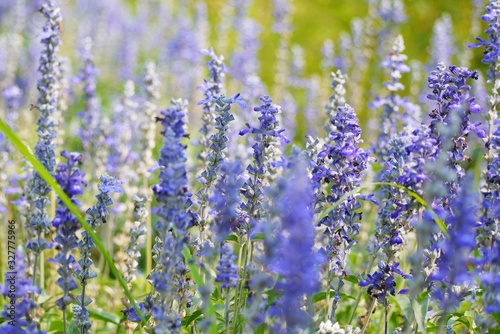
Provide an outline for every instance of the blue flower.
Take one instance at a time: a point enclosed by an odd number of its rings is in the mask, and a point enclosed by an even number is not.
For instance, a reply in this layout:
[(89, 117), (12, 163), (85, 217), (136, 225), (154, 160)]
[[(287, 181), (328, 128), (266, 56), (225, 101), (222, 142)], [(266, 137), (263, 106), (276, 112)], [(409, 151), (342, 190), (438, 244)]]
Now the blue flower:
[[(35, 106), (41, 113), (37, 121), (38, 140), (35, 146), (35, 156), (50, 173), (54, 172), (55, 160), (54, 145), (53, 141), (56, 136), (54, 121), (52, 117), (58, 106), (60, 69), (57, 54), (61, 41), (59, 36), (62, 17), (59, 9), (52, 0), (45, 0), (40, 11), (46, 19), (43, 29), (44, 33), (41, 40), (43, 47), (39, 63), (39, 71), (42, 75), (37, 84), (39, 97)], [(36, 171), (28, 187), (31, 193), (27, 196), (31, 207), (31, 214), (28, 225), (30, 237), (34, 238), (27, 243), (27, 248), (34, 252), (36, 258), (45, 249), (49, 247), (42, 236), (49, 230), (50, 222), (46, 209), (50, 203), (48, 196), (51, 189)]]
[(451, 210), (454, 214), (447, 217), (446, 222), (449, 227), (449, 238), (441, 240), (435, 245), (439, 250), (441, 254), (437, 262), (438, 268), (430, 275), (430, 279), (434, 281), (439, 281), (443, 283), (436, 286), (433, 292), (434, 297), (440, 301), (443, 309), (448, 311), (454, 305), (460, 301), (468, 290), (466, 289), (458, 289), (453, 285), (463, 284), (469, 285), (472, 281), (474, 273), (469, 271), (469, 264), (474, 263), (471, 254), (476, 246), (476, 235), (478, 200), (476, 190), (473, 184), (473, 179), (471, 175), (464, 179), (464, 180), (460, 191), (451, 203)]
[[(63, 296), (56, 301), (58, 308), (65, 311), (67, 306), (74, 300), (71, 291), (77, 289), (77, 283), (73, 276), (77, 265), (72, 252), (78, 245), (78, 239), (76, 234), (80, 227), (80, 225), (76, 218), (68, 209), (60, 198), (57, 202), (56, 215), (51, 224), (58, 230), (55, 240), (58, 253), (52, 261), (59, 265), (58, 272), (60, 276), (56, 283), (63, 291)], [(58, 165), (55, 178), (63, 190), (70, 198), (73, 204), (79, 206), (79, 202), (76, 197), (83, 194), (83, 188), (87, 184), (84, 178), (84, 173), (81, 173), (78, 167), (83, 162), (83, 156), (77, 152), (70, 153), (62, 150), (61, 155), (68, 160), (65, 164), (61, 163)]]
[[(406, 274), (399, 268), (399, 262), (391, 264), (387, 264), (381, 261), (378, 264), (379, 269), (372, 274), (368, 274), (368, 279), (360, 281), (359, 286), (364, 287), (368, 286), (368, 294), (374, 298), (377, 298), (378, 302), (384, 306), (388, 305), (388, 299), (389, 294), (395, 297), (396, 291), (395, 273), (406, 279), (410, 276)], [(407, 293), (407, 289), (403, 289), (398, 293), (403, 294)]]
[(149, 277), (155, 290), (154, 305), (152, 312), (156, 325), (154, 329), (155, 333), (163, 333), (169, 331), (178, 332), (180, 328), (180, 318), (177, 310), (171, 307), (175, 299), (181, 307), (190, 307), (192, 298), (190, 292), (191, 281), (186, 277), (188, 270), (184, 262), (182, 252), (189, 239), (187, 230), (197, 223), (197, 216), (188, 209), (191, 205), (191, 194), (187, 189), (186, 148), (180, 141), (185, 137), (184, 121), (187, 110), (187, 102), (180, 99), (171, 101), (172, 107), (161, 111), (161, 117), (156, 118), (163, 124), (162, 136), (164, 136), (159, 163), (161, 170), (159, 177), (160, 183), (153, 186), (153, 191), (159, 204), (153, 211), (160, 217), (155, 226), (159, 234), (153, 249), (156, 265)]
[(377, 108), (381, 107), (383, 108), (380, 121), (380, 132), (375, 149), (379, 158), (385, 159), (385, 148), (390, 140), (395, 135), (402, 126), (413, 126), (419, 123), (420, 109), (418, 106), (408, 101), (408, 98), (403, 98), (397, 93), (405, 88), (401, 81), (402, 73), (407, 73), (411, 70), (405, 63), (407, 57), (403, 52), (405, 48), (402, 36), (398, 34), (385, 60), (379, 65), (386, 70), (386, 74), (389, 74), (390, 81), (384, 83), (384, 86), (388, 92), (388, 95), (384, 97), (377, 96), (375, 101), (370, 103), (369, 107)]
[(199, 146), (201, 146), (202, 150), (198, 155), (198, 158), (206, 165), (207, 163), (210, 145), (209, 142), (210, 137), (213, 131), (213, 126), (216, 116), (215, 105), (216, 107), (216, 98), (225, 91), (224, 87), (225, 67), (224, 62), (224, 57), (216, 55), (212, 47), (208, 50), (202, 50), (201, 53), (210, 57), (210, 59), (206, 64), (209, 71), (209, 80), (204, 79), (204, 84), (198, 87), (198, 89), (203, 90), (204, 99), (197, 104), (203, 105), (203, 113), (201, 117), (202, 123), (200, 130), (201, 137), (198, 141)]
[(242, 168), (240, 163), (224, 163), (220, 169), (220, 178), (215, 188), (214, 194), (210, 199), (210, 203), (212, 204), (215, 217), (213, 226), (215, 234), (214, 241), (217, 243), (223, 242), (232, 231), (237, 231), (241, 226), (244, 221), (244, 217), (238, 209), (240, 202), (240, 191), (242, 184), (239, 178), (242, 172)]
[[(88, 318), (88, 313), (87, 306), (92, 302), (92, 298), (86, 298), (85, 293), (85, 288), (90, 279), (94, 278), (98, 275), (91, 269), (93, 262), (91, 258), (91, 251), (95, 248), (95, 244), (93, 240), (87, 232), (83, 230), (81, 239), (78, 243), (78, 247), (80, 251), (79, 268), (75, 270), (75, 275), (79, 280), (82, 287), (82, 293), (76, 297), (73, 306), (74, 319), (78, 327), (85, 333), (90, 333), (90, 328), (91, 324)], [(92, 207), (87, 210), (85, 220), (94, 231), (103, 223), (106, 223), (109, 215), (107, 207), (114, 204), (109, 194), (111, 192), (122, 192), (120, 186), (123, 182), (118, 180), (104, 173), (100, 178), (101, 183), (98, 187), (100, 193), (96, 195), (97, 203)]]
[(235, 288), (240, 279), (238, 273), (237, 274), (238, 268), (235, 262), (237, 257), (233, 254), (233, 250), (228, 244), (224, 244), (221, 248), (220, 264), (216, 268), (218, 271), (215, 281), (219, 283), (222, 289), (226, 289), (231, 287)]
[(251, 176), (250, 179), (243, 184), (243, 194), (247, 201), (241, 205), (243, 211), (247, 212), (250, 219), (258, 219), (262, 214), (262, 202), (263, 196), (262, 189), (268, 178), (272, 170), (271, 161), (272, 163), (274, 149), (273, 145), (275, 137), (286, 143), (290, 141), (283, 135), (284, 129), (278, 129), (279, 123), (276, 117), (280, 111), (280, 107), (273, 104), (270, 96), (263, 96), (260, 98), (262, 105), (254, 108), (254, 111), (260, 112), (259, 121), (259, 127), (254, 127), (247, 124), (247, 128), (240, 131), (239, 134), (244, 135), (248, 133), (254, 134), (253, 157), (253, 162), (247, 166), (247, 170)]
[(309, 296), (319, 290), (319, 270), (322, 260), (317, 251), (313, 250), (315, 233), (313, 221), (312, 202), (312, 188), (303, 163), (299, 162), (288, 171), (288, 175), (278, 180), (275, 191), (279, 193), (274, 210), (279, 216), (279, 223), (273, 236), (267, 236), (277, 240), (265, 243), (273, 249), (266, 249), (267, 256), (265, 260), (269, 270), (280, 275), (274, 289), (282, 294), (273, 307), (278, 320), (279, 327), (278, 332), (295, 332), (305, 328), (311, 320), (302, 309), (304, 305), (304, 295)]
[[(205, 168), (202, 172), (198, 180), (203, 183), (202, 187), (196, 194), (199, 199), (200, 213), (200, 236), (199, 243), (204, 244), (204, 232), (208, 224), (208, 213), (206, 209), (208, 205), (209, 198), (211, 197), (212, 188), (218, 177), (219, 168), (226, 158), (228, 137), (229, 123), (234, 120), (234, 116), (230, 112), (231, 106), (234, 102), (243, 107), (246, 107), (246, 103), (242, 99), (239, 93), (232, 98), (226, 98), (223, 93), (219, 96), (212, 96), (207, 99), (214, 103), (217, 116), (215, 119), (215, 128), (217, 132), (211, 135), (208, 142), (209, 148), (206, 157), (206, 163)], [(206, 103), (205, 100), (199, 103)]]

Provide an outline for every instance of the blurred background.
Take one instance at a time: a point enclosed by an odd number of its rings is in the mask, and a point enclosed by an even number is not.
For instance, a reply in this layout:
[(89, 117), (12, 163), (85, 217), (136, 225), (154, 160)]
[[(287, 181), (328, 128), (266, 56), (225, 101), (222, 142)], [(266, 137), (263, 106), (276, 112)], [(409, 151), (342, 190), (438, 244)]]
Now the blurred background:
[[(346, 101), (355, 108), (365, 131), (363, 135), (369, 141), (370, 127), (374, 127), (377, 111), (368, 109), (368, 103), (384, 93), (383, 82), (389, 80), (378, 64), (385, 58), (396, 35), (403, 35), (411, 72), (401, 77), (406, 89), (400, 94), (425, 107), (426, 77), (438, 61), (470, 67), (485, 73), (486, 67), (479, 62), (483, 54), (479, 49), (469, 50), (466, 45), (474, 42), (475, 36), (481, 35), (485, 25), (479, 21), (487, 2), (475, 0), (405, 0), (228, 0), (193, 1), (157, 0), (60, 0), (59, 4), (63, 15), (63, 27), (61, 55), (66, 56), (67, 74), (66, 95), (70, 101), (64, 120), (73, 128), (78, 126), (77, 117), (82, 109), (81, 85), (77, 77), (82, 65), (82, 41), (89, 36), (92, 40), (92, 58), (97, 70), (97, 91), (105, 113), (111, 114), (113, 102), (121, 97), (125, 80), (133, 80), (138, 92), (146, 63), (152, 61), (157, 65), (161, 83), (161, 108), (166, 107), (170, 97), (188, 98), (193, 114), (189, 123), (196, 129), (201, 109), (195, 106), (202, 95), (196, 88), (207, 77), (206, 58), (198, 50), (213, 47), (216, 53), (225, 56), (228, 96), (240, 92), (253, 105), (260, 94), (269, 94), (282, 108), (286, 132), (302, 147), (305, 132), (314, 135), (317, 127), (326, 121), (322, 109), (330, 94), (330, 72), (339, 69), (349, 76)], [(43, 20), (37, 11), (40, 1), (2, 0), (0, 6), (0, 88), (2, 92), (14, 83), (22, 89), (21, 104), (27, 106), (35, 100), (40, 32)], [(252, 118), (249, 110), (240, 124)]]

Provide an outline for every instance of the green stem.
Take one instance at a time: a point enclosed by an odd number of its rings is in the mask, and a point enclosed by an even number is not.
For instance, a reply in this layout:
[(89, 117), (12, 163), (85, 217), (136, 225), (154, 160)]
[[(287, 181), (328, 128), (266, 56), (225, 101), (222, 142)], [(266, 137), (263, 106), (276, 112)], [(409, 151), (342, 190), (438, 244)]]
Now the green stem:
[[(348, 324), (351, 324), (355, 314), (361, 298), (362, 294), (364, 291), (362, 290), (360, 291), (359, 291), (356, 299), (355, 304), (349, 318)], [(370, 272), (376, 258), (375, 256), (372, 256), (372, 258), (365, 272), (367, 273)]]
[(225, 308), (225, 322), (226, 334), (229, 334), (229, 306), (230, 294), (229, 285), (226, 289), (226, 293)]
[(2, 131), (11, 142), (14, 147), (25, 157), (27, 161), (31, 163), (34, 168), (47, 183), (57, 194), (61, 200), (67, 207), (80, 223), (88, 234), (93, 240), (98, 250), (104, 257), (109, 266), (111, 271), (117, 279), (125, 294), (131, 303), (140, 318), (142, 322), (141, 326), (145, 326), (147, 321), (136, 302), (125, 281), (116, 267), (113, 260), (110, 255), (106, 250), (102, 242), (80, 213), (78, 208), (72, 203), (70, 198), (65, 193), (54, 178), (36, 158), (31, 151), (19, 138), (5, 122), (1, 117), (0, 119), (0, 131)]
[(327, 279), (326, 296), (326, 302), (327, 308), (325, 316), (325, 322), (326, 322), (330, 319), (329, 316), (331, 312), (330, 298), (331, 282), (332, 278), (331, 269), (331, 262), (332, 261), (328, 260), (328, 275)]
[(385, 320), (384, 333), (387, 334), (388, 334), (388, 309), (387, 302), (386, 300), (385, 310), (385, 314), (384, 316)]
[(67, 334), (67, 327), (66, 310), (66, 306), (65, 306), (62, 311), (63, 315), (63, 322), (64, 334)]
[[(241, 256), (245, 256), (243, 267), (243, 273), (241, 277), (236, 295), (234, 304), (235, 306), (233, 316), (233, 333), (237, 333), (237, 323), (239, 312), (239, 306), (241, 297), (243, 293), (243, 288), (245, 283), (246, 277), (246, 272), (248, 261), (248, 250), (247, 252), (243, 251), (244, 252), (240, 252)], [(248, 242), (247, 240), (242, 246), (244, 250), (247, 250), (247, 246)]]
[(362, 329), (361, 334), (363, 334), (365, 333), (370, 321), (370, 319), (372, 315), (374, 310), (377, 303), (377, 300), (374, 298), (373, 297), (367, 314), (365, 323)]

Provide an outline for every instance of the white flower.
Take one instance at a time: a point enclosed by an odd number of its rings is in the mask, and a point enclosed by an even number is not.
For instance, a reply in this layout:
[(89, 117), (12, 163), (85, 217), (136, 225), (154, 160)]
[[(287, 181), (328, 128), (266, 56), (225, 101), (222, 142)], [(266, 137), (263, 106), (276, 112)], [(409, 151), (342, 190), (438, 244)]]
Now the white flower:
[(338, 323), (338, 322), (334, 324), (329, 320), (325, 323), (326, 322), (321, 322), (318, 333), (316, 334), (358, 334), (362, 331), (358, 328), (353, 328), (353, 327), (349, 325), (345, 328), (347, 329), (342, 329)]
[(341, 329), (338, 323), (338, 322), (332, 325), (332, 323), (329, 319), (325, 324), (325, 322), (321, 322), (318, 333), (323, 334), (345, 334), (345, 330)]

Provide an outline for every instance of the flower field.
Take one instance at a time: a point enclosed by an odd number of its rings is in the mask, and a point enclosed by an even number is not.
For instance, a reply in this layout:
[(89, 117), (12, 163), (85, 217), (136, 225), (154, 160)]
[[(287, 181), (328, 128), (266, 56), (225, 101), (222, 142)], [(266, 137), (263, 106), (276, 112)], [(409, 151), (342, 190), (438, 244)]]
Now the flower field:
[[(129, 0), (3, 0), (0, 4), (0, 322), (0, 333), (319, 333), (323, 334), (406, 333), (500, 333), (500, 9), (500, 0), (421, 1), (385, 0), (346, 1), (260, 0)], [(330, 19), (335, 8), (338, 20)]]

